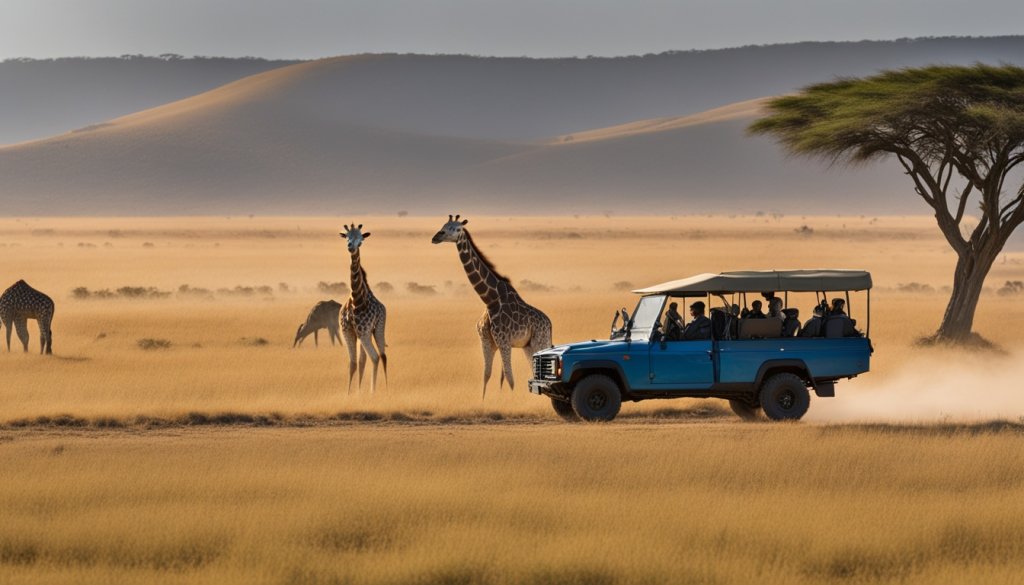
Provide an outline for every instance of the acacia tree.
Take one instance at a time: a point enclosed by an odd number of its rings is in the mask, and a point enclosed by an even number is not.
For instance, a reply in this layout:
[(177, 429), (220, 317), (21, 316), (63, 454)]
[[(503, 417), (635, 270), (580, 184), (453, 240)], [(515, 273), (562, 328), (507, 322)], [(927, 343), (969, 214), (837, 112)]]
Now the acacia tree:
[[(861, 163), (884, 158), (897, 160), (911, 180), (915, 191), (933, 210), (939, 228), (957, 255), (952, 293), (935, 340), (960, 343), (970, 339), (976, 309), (986, 276), (1010, 235), (1024, 220), (1024, 186), (1014, 169), (1024, 161), (1024, 69), (1014, 66), (979, 66), (934, 66), (883, 72), (872, 77), (844, 79), (808, 86), (796, 94), (774, 99), (767, 104), (768, 114), (750, 126), (751, 133), (773, 135), (790, 153), (824, 158), (832, 163)], [(967, 214), (975, 201), (978, 217)]]

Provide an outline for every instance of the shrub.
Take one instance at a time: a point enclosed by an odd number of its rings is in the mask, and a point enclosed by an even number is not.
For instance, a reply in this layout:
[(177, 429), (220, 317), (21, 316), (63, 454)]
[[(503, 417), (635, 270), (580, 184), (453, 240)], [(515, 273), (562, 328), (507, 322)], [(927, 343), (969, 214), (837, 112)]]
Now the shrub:
[(189, 298), (213, 299), (213, 292), (208, 289), (203, 288), (193, 287), (187, 284), (183, 284), (178, 289), (177, 293), (178, 297)]
[(795, 228), (794, 232), (802, 236), (811, 236), (814, 232), (813, 228), (805, 224), (800, 226), (799, 228)]
[(380, 292), (385, 293), (389, 293), (394, 291), (394, 286), (390, 283), (386, 281), (382, 281), (375, 284), (374, 288)]
[(240, 344), (253, 347), (260, 347), (269, 345), (269, 341), (264, 338), (258, 337), (252, 338), (244, 337), (240, 339)]
[(406, 286), (408, 292), (419, 295), (432, 296), (437, 294), (436, 287), (432, 285), (424, 285), (414, 282), (408, 282)]
[(137, 341), (137, 345), (140, 349), (149, 351), (150, 350), (154, 350), (169, 349), (171, 346), (171, 341), (164, 339), (145, 338)]
[(347, 283), (343, 282), (330, 282), (320, 281), (317, 286), (320, 293), (330, 294), (345, 295), (349, 294), (349, 287)]
[(612, 288), (617, 291), (631, 291), (634, 287), (633, 283), (626, 281), (618, 281), (612, 285)]
[(549, 292), (553, 290), (553, 287), (527, 279), (520, 280), (520, 288), (523, 290), (533, 292)]
[(897, 288), (901, 292), (919, 294), (932, 294), (936, 292), (933, 286), (916, 282), (911, 282), (904, 284), (899, 284)]
[(997, 293), (1001, 296), (1005, 296), (1018, 295), (1024, 293), (1024, 281), (1006, 281), (1002, 287), (998, 289)]

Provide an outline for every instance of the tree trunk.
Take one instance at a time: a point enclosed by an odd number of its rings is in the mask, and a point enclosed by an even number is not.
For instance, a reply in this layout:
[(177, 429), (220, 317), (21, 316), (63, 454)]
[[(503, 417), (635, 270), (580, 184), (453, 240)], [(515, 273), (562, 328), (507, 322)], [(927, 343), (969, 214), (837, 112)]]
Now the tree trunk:
[(970, 337), (976, 310), (986, 277), (997, 255), (968, 251), (959, 257), (955, 271), (952, 294), (936, 336), (938, 340), (957, 343), (965, 341)]

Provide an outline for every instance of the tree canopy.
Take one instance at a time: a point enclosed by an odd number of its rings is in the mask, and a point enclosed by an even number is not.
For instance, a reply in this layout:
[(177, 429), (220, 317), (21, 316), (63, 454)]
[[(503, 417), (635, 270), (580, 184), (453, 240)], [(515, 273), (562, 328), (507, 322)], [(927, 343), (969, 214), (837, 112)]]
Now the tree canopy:
[[(750, 126), (751, 133), (773, 135), (792, 154), (821, 157), (831, 163), (859, 164), (888, 156), (895, 157), (912, 180), (916, 192), (934, 211), (939, 227), (960, 258), (952, 299), (939, 335), (951, 320), (951, 313), (960, 312), (959, 322), (946, 331), (952, 337), (968, 334), (983, 279), (1012, 231), (1024, 221), (1024, 184), (1006, 184), (1013, 170), (1024, 161), (1024, 68), (1010, 65), (995, 66), (979, 64), (972, 66), (934, 66), (883, 72), (870, 77), (842, 79), (810, 86), (795, 94), (770, 100), (767, 115)], [(980, 216), (969, 230), (963, 226), (971, 201), (976, 201)]]

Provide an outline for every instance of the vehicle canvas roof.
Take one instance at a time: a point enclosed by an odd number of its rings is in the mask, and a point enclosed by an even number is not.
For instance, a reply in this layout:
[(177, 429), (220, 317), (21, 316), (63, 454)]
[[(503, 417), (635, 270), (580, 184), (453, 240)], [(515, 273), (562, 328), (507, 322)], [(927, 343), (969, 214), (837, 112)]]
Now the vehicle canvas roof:
[(633, 290), (635, 294), (648, 295), (652, 294), (725, 293), (781, 291), (800, 292), (831, 291), (857, 291), (870, 289), (872, 285), (870, 272), (860, 270), (832, 269), (817, 269), (815, 270), (776, 270), (723, 272), (718, 274), (708, 273), (700, 274), (679, 280), (671, 281), (641, 289)]

